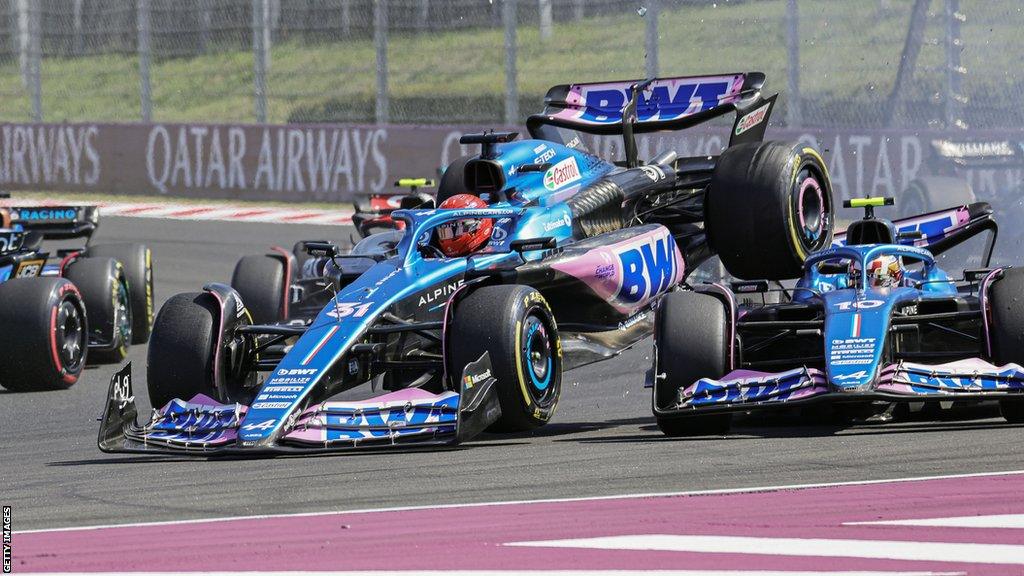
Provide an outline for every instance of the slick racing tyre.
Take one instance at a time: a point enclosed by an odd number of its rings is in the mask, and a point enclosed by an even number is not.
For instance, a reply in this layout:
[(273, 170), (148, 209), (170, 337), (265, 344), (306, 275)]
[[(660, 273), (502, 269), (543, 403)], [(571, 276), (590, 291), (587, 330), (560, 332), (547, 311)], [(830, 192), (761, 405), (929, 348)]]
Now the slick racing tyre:
[(153, 272), (152, 252), (145, 245), (133, 243), (109, 244), (91, 246), (86, 253), (86, 258), (113, 258), (122, 264), (127, 279), (132, 317), (132, 344), (142, 344), (147, 342), (150, 335), (155, 312), (154, 303)]
[(436, 205), (440, 205), (444, 201), (453, 196), (460, 194), (468, 193), (465, 183), (465, 167), (468, 161), (473, 158), (470, 156), (464, 156), (456, 159), (449, 164), (442, 175), (437, 190)]
[(834, 220), (832, 189), (823, 160), (813, 148), (801, 144), (777, 142), (764, 142), (735, 145), (723, 151), (714, 170), (705, 201), (705, 227), (712, 246), (729, 272), (738, 278), (779, 280), (799, 277), (807, 254), (829, 246), (832, 239)]
[(107, 363), (119, 362), (125, 358), (133, 338), (133, 311), (127, 275), (121, 263), (113, 258), (90, 257), (73, 261), (64, 271), (63, 276), (77, 287), (83, 297), (89, 321), (89, 342), (93, 349), (89, 360)]
[(896, 200), (896, 206), (901, 217), (911, 217), (930, 212), (947, 209), (976, 202), (975, 193), (968, 182), (960, 178), (936, 176), (917, 178), (911, 181), (906, 189)]
[[(662, 410), (676, 404), (678, 391), (702, 378), (719, 378), (725, 375), (729, 365), (728, 352), (730, 334), (728, 330), (727, 314), (722, 301), (712, 295), (684, 291), (670, 293), (663, 297), (656, 310), (655, 325), (655, 341), (657, 348), (656, 380), (654, 390), (654, 405)], [(668, 436), (723, 434), (730, 430), (731, 414), (727, 413), (691, 416), (672, 414), (660, 415), (655, 413), (658, 428)]]
[(76, 383), (85, 364), (87, 353), (87, 336), (86, 309), (78, 289), (69, 280), (53, 277), (13, 279), (0, 284), (0, 383), (3, 387), (15, 391), (29, 391), (65, 389)]
[(214, 372), (215, 346), (219, 324), (219, 309), (214, 297), (207, 293), (184, 293), (175, 295), (162, 306), (156, 318), (148, 349), (147, 372), (147, 384), (152, 407), (161, 408), (174, 398), (189, 400), (197, 394), (204, 394), (212, 398), (218, 398), (213, 377)]
[(245, 306), (249, 311), (255, 324), (268, 324), (285, 319), (287, 285), (289, 273), (287, 265), (282, 258), (269, 255), (253, 255), (243, 257), (237, 262), (232, 276), (231, 285), (239, 294)]
[(562, 361), (560, 340), (551, 310), (542, 295), (533, 288), (519, 285), (503, 285), (478, 288), (457, 304), (451, 324), (448, 329), (449, 371), (454, 383), (458, 384), (465, 366), (480, 359), (486, 352), (489, 356), (492, 374), (495, 378), (502, 414), (491, 430), (511, 432), (534, 429), (548, 422), (553, 414), (560, 396)]
[[(1012, 268), (1003, 270), (1002, 277), (994, 281), (989, 291), (989, 309), (990, 313), (989, 334), (993, 362), (997, 365), (1015, 363), (1024, 366), (1024, 268)], [(999, 400), (1002, 414), (1007, 421), (1014, 423), (1024, 423), (1024, 398)]]

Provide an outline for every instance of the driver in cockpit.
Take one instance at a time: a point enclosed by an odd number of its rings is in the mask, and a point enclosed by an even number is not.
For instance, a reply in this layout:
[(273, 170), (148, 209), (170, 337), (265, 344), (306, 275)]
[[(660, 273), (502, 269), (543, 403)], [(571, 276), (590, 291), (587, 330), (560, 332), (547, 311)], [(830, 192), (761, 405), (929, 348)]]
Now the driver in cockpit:
[[(466, 256), (478, 250), (488, 242), (493, 230), (493, 218), (468, 218), (450, 221), (438, 225), (435, 233), (437, 246), (444, 255), (450, 258)], [(470, 194), (458, 194), (447, 199), (440, 204), (438, 208), (444, 209), (488, 208), (487, 203), (477, 196)]]
[[(904, 285), (905, 273), (900, 257), (890, 255), (881, 255), (870, 261), (867, 266), (868, 286), (875, 288), (892, 288)], [(848, 276), (848, 285), (853, 288), (860, 285), (862, 272), (859, 260), (855, 259), (850, 262)]]

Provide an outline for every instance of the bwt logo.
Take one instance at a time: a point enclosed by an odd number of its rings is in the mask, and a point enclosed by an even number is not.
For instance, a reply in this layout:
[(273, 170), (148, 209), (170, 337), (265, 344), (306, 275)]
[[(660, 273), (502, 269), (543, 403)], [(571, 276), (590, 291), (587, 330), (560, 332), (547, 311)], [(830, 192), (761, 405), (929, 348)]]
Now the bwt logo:
[(622, 269), (622, 283), (617, 298), (627, 302), (639, 302), (666, 290), (670, 287), (676, 274), (676, 263), (673, 239), (662, 237), (636, 248), (626, 250), (618, 254)]
[[(729, 89), (731, 83), (724, 81), (695, 84), (678, 84), (672, 94), (670, 86), (656, 85), (651, 88), (649, 98), (642, 93), (638, 99), (637, 110), (637, 121), (662, 120), (670, 120), (686, 115), (710, 109), (718, 105)], [(594, 89), (585, 91), (583, 95), (586, 106), (580, 118), (597, 123), (616, 123), (621, 121), (623, 108), (632, 96), (632, 89), (627, 87), (622, 89)]]

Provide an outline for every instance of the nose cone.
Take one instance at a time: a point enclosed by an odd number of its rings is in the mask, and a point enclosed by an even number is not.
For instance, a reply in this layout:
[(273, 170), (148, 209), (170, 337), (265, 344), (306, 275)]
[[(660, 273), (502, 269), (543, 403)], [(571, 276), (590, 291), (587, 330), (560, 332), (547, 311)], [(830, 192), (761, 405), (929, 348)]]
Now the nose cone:
[(824, 348), (828, 379), (831, 385), (836, 392), (858, 392), (870, 389), (874, 384), (885, 347), (892, 307), (895, 300), (891, 295), (873, 292), (859, 292), (853, 289), (844, 289), (824, 294), (826, 312)]

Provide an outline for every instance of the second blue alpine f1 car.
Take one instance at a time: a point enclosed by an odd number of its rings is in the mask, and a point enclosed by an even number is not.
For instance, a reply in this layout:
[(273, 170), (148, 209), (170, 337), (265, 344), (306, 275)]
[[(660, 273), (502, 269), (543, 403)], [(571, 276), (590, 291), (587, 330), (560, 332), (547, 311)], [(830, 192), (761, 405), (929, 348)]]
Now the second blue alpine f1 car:
[[(809, 255), (804, 264), (804, 274), (794, 288), (774, 291), (783, 301), (769, 304), (738, 303), (739, 297), (769, 293), (768, 282), (697, 285), (693, 291), (677, 291), (663, 298), (656, 312), (655, 361), (647, 381), (653, 388), (653, 410), (661, 430), (670, 435), (721, 433), (728, 430), (732, 413), (830, 403), (848, 417), (863, 417), (905, 402), (998, 400), (1004, 417), (1011, 422), (1024, 422), (1024, 268), (988, 268), (997, 229), (988, 203), (974, 203), (894, 222), (874, 217), (874, 207), (893, 203), (889, 198), (848, 200), (848, 206), (865, 208), (865, 218), (852, 223), (845, 234), (835, 234), (836, 245)], [(990, 233), (980, 268), (952, 276), (938, 266), (936, 256), (983, 232)]]
[[(716, 253), (735, 276), (794, 278), (805, 256), (831, 243), (833, 210), (826, 167), (817, 152), (803, 145), (761, 141), (775, 97), (761, 97), (762, 73), (742, 74), (556, 86), (549, 91), (544, 112), (529, 119), (530, 140), (493, 132), (463, 136), (462, 143), (480, 145), (480, 153), (456, 160), (444, 171), (435, 199), (415, 195), (387, 215), (403, 228), (369, 235), (346, 254), (329, 241), (303, 241), (295, 249), (245, 257), (236, 265), (231, 285), (209, 284), (203, 292), (174, 295), (158, 313), (149, 350), (146, 383), (154, 412), (146, 425), (137, 424), (130, 367), (113, 378), (98, 442), (104, 451), (166, 451), (202, 454), (314, 451), (403, 444), (445, 444), (465, 440), (485, 429), (527, 430), (547, 423), (556, 409), (563, 371), (613, 356), (652, 333), (651, 308), (701, 263)], [(641, 163), (633, 134), (685, 128), (733, 111), (736, 115), (728, 148), (720, 156), (682, 157), (668, 149)], [(606, 161), (586, 151), (580, 133), (622, 135), (626, 161)], [(338, 397), (370, 382), (370, 398)]]

